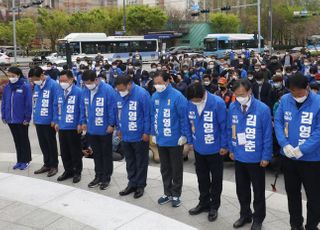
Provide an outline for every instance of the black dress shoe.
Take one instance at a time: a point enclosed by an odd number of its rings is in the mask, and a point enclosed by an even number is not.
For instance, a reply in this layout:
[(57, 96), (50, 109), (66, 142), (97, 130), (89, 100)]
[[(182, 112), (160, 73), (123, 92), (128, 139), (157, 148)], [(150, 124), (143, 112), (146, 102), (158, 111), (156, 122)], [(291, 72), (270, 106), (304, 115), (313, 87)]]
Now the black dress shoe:
[(100, 185), (100, 190), (106, 190), (110, 183), (111, 182), (102, 182)]
[(75, 174), (73, 177), (73, 183), (79, 183), (81, 179), (81, 175), (79, 174)]
[(215, 209), (210, 209), (208, 216), (208, 220), (211, 222), (215, 221), (217, 219), (218, 215), (218, 211)]
[(262, 228), (262, 223), (256, 222), (254, 221), (251, 227), (251, 230), (261, 230)]
[(131, 194), (131, 193), (136, 191), (136, 188), (127, 186), (124, 190), (120, 191), (119, 194), (121, 196), (125, 196)]
[(291, 227), (291, 230), (304, 230), (306, 229), (302, 226), (296, 227), (298, 226), (295, 226)]
[(203, 206), (205, 205), (198, 204), (196, 207), (189, 210), (189, 214), (192, 215), (197, 215), (203, 212), (209, 211), (209, 207), (207, 206)]
[(58, 173), (58, 169), (56, 168), (51, 168), (48, 173), (47, 176), (47, 177), (51, 177), (57, 174)]
[(144, 192), (144, 188), (137, 188), (134, 194), (134, 198), (137, 199), (143, 196)]
[(57, 181), (63, 181), (72, 177), (73, 177), (73, 174), (68, 172), (64, 172), (62, 175), (57, 178)]
[(234, 228), (240, 228), (244, 226), (244, 225), (252, 222), (252, 218), (250, 217), (245, 218), (247, 217), (239, 217), (241, 218), (237, 220), (233, 225)]
[(95, 177), (93, 181), (91, 181), (88, 185), (89, 188), (93, 188), (99, 186), (100, 182), (100, 179), (96, 177)]
[(49, 169), (51, 168), (44, 166), (43, 165), (40, 169), (35, 171), (34, 174), (40, 174), (45, 173), (51, 170)]

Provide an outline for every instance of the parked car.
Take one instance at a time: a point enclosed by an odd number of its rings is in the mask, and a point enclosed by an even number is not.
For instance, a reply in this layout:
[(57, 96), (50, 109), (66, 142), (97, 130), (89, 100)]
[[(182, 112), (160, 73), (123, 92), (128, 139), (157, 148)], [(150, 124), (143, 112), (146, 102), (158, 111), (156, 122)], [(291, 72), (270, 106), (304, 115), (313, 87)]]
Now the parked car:
[[(9, 57), (13, 57), (14, 55), (14, 48), (13, 46), (9, 46), (4, 49), (5, 54), (9, 56)], [(20, 47), (16, 47), (16, 50), (17, 56), (21, 56), (25, 53), (24, 52)]]
[(0, 53), (0, 66), (9, 66), (11, 64), (10, 61), (10, 57), (3, 53)]

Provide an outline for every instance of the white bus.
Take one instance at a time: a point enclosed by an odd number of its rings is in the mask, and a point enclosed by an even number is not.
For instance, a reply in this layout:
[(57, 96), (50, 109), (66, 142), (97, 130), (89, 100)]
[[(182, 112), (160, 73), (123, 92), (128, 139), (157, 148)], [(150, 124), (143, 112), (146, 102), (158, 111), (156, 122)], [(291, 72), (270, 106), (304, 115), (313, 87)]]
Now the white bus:
[(240, 34), (208, 34), (204, 39), (204, 55), (206, 56), (215, 55), (220, 58), (220, 57), (224, 57), (226, 54), (230, 53), (231, 50), (237, 53), (239, 52), (239, 53), (248, 48), (250, 51), (254, 51), (259, 53), (263, 52), (264, 48), (264, 41), (262, 36), (261, 39), (261, 48), (262, 49), (258, 50), (258, 44), (257, 37), (255, 40), (255, 35), (253, 34), (244, 34), (238, 33)]
[(71, 33), (64, 38), (58, 40), (58, 56), (65, 56), (66, 52), (65, 47), (66, 42), (69, 42), (72, 55), (72, 60), (75, 60), (76, 57), (90, 57), (94, 58), (99, 53), (104, 56), (105, 60), (111, 62), (115, 60), (121, 60), (125, 63), (133, 53), (133, 55), (138, 51), (141, 56), (143, 62), (153, 61), (157, 61), (159, 58), (158, 39), (145, 39), (144, 36), (107, 36), (103, 33)]

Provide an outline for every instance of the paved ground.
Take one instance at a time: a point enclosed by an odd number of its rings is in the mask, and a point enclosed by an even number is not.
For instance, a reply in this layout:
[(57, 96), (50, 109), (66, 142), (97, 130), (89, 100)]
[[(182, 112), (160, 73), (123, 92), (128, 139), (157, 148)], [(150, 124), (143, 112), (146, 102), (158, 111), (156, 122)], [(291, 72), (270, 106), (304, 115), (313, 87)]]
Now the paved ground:
[[(173, 208), (168, 204), (160, 207), (156, 202), (157, 198), (162, 195), (162, 186), (160, 174), (158, 168), (154, 167), (149, 167), (148, 185), (145, 194), (142, 198), (135, 200), (132, 196), (120, 197), (117, 193), (125, 187), (127, 182), (126, 178), (124, 161), (115, 163), (115, 170), (111, 185), (106, 191), (101, 191), (97, 189), (89, 189), (87, 185), (93, 177), (93, 164), (91, 159), (85, 159), (82, 182), (74, 186), (71, 181), (67, 181), (60, 184), (66, 185), (110, 197), (144, 208), (171, 218), (199, 229), (232, 229), (232, 223), (238, 218), (239, 206), (235, 194), (234, 184), (229, 182), (224, 182), (224, 189), (221, 207), (219, 211), (219, 217), (217, 221), (213, 223), (207, 222), (207, 213), (192, 217), (188, 215), (188, 210), (196, 205), (198, 201), (198, 194), (196, 180), (194, 174), (186, 173), (183, 175), (185, 180), (182, 197), (183, 205), (178, 208)], [(8, 192), (8, 189), (0, 188), (0, 229), (87, 229), (88, 227), (76, 216), (60, 215), (61, 211), (58, 212), (47, 210), (37, 207), (37, 200), (20, 200), (19, 196), (24, 193), (29, 193), (35, 184), (31, 181), (26, 184), (21, 180), (21, 189), (17, 194), (17, 191)], [(285, 196), (267, 192), (267, 201), (268, 209), (264, 229), (289, 229), (288, 222), (288, 215), (286, 211), (286, 198)], [(27, 171), (11, 170), (14, 158), (10, 157), (10, 154), (0, 154), (0, 172), (4, 172), (17, 175), (44, 180), (55, 184), (57, 176), (48, 179), (45, 175), (36, 176), (32, 172), (41, 166), (41, 156), (34, 156), (34, 162)], [(40, 185), (35, 187), (33, 192), (36, 193), (46, 188)], [(13, 186), (20, 187), (18, 185), (7, 184), (0, 179), (0, 184), (5, 185), (6, 188)], [(52, 201), (59, 200), (59, 196), (52, 198)], [(15, 196), (10, 198), (19, 200), (7, 200), (8, 196)], [(151, 229), (167, 229), (160, 226)], [(59, 168), (61, 174), (63, 170)], [(124, 212), (123, 215), (129, 215)], [(7, 162), (3, 161), (7, 158)], [(79, 212), (75, 209), (74, 212)], [(248, 227), (243, 229), (250, 229)], [(29, 189), (27, 185), (30, 185)]]

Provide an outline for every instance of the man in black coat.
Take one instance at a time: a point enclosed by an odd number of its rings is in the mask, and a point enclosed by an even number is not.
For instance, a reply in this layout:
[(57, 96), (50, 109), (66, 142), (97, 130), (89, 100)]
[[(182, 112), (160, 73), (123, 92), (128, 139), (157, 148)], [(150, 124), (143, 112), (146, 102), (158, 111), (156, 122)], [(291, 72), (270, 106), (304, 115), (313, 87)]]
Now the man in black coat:
[(253, 84), (252, 90), (255, 98), (261, 101), (271, 108), (272, 104), (272, 88), (271, 84), (266, 81), (265, 80), (263, 74), (260, 72), (258, 72), (255, 77), (256, 80)]

